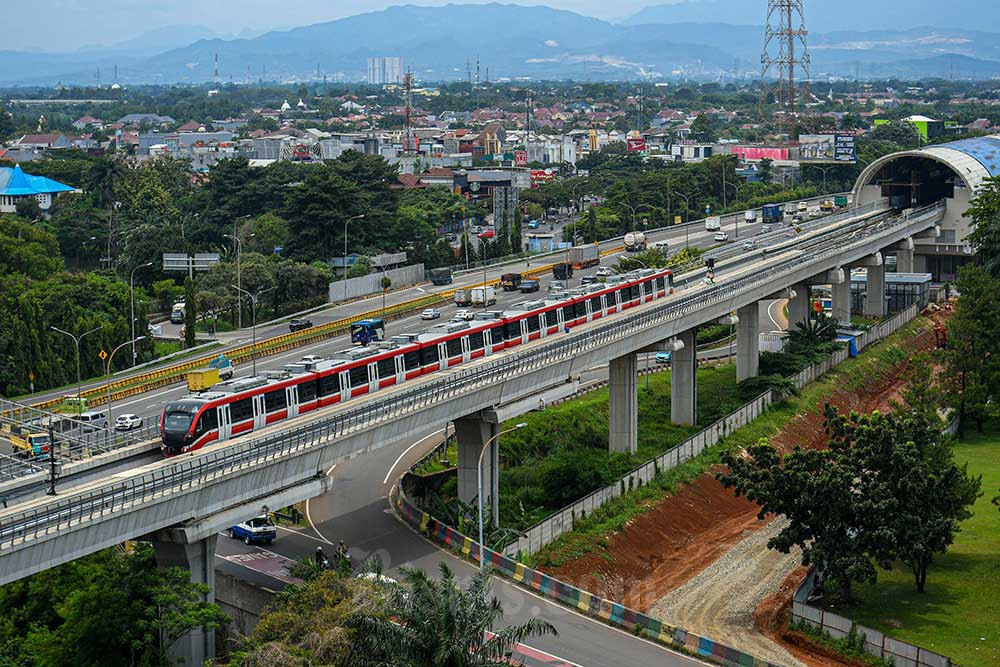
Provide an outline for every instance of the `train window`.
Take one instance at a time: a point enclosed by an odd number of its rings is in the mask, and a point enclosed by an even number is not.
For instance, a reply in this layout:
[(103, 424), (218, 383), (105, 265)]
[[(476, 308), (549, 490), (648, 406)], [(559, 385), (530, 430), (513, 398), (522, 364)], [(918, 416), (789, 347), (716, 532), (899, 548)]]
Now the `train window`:
[(639, 285), (632, 285), (630, 288), (630, 298), (635, 299), (639, 298), (640, 294), (640, 290)]
[(569, 322), (575, 319), (575, 309), (572, 303), (563, 307), (564, 321)]
[(230, 405), (231, 423), (235, 423), (249, 419), (253, 417), (253, 407), (251, 397), (232, 402)]
[(210, 430), (217, 428), (217, 411), (215, 407), (209, 407), (199, 417), (196, 426), (195, 433), (200, 435)]
[(431, 343), (421, 349), (421, 362), (424, 366), (438, 363), (439, 359), (438, 347), (436, 343)]
[(415, 370), (420, 368), (420, 350), (412, 350), (404, 354), (404, 364), (407, 371)]
[(620, 303), (627, 303), (630, 299), (629, 293), (629, 289), (627, 287), (618, 291)]
[(504, 342), (505, 338), (505, 328), (503, 324), (490, 328), (491, 334), (491, 338), (494, 346), (500, 345)]
[(657, 292), (661, 291), (665, 291), (666, 287), (666, 281), (665, 277), (659, 277), (655, 279), (656, 285), (656, 290)]
[(485, 345), (484, 340), (484, 332), (482, 331), (472, 332), (469, 336), (470, 348), (472, 350), (479, 350), (483, 349)]
[(591, 309), (593, 313), (597, 313), (601, 311), (602, 307), (601, 299), (598, 295), (598, 297), (594, 297), (590, 299)]
[(528, 331), (531, 333), (536, 332), (540, 329), (539, 318), (537, 315), (530, 315), (527, 319)]
[(319, 394), (324, 397), (340, 393), (341, 391), (339, 372), (334, 372), (329, 375), (321, 377), (319, 381)]
[(553, 309), (546, 312), (545, 315), (546, 326), (549, 327), (557, 325), (558, 321), (558, 316), (557, 309)]
[(516, 320), (505, 323), (505, 340), (514, 340), (522, 338), (520, 320)]
[(368, 369), (367, 365), (361, 365), (350, 369), (349, 376), (350, 384), (352, 388), (361, 386), (368, 383)]
[(298, 402), (303, 403), (311, 401), (315, 399), (317, 395), (317, 382), (313, 380), (300, 383), (297, 387), (298, 393)]
[(284, 409), (287, 405), (286, 394), (283, 388), (269, 392), (264, 395), (266, 412), (271, 413)]
[(456, 337), (448, 340), (446, 343), (446, 348), (448, 357), (453, 357), (462, 355), (462, 346), (460, 337)]
[(379, 378), (383, 379), (392, 377), (396, 374), (395, 365), (395, 357), (390, 357), (379, 360), (377, 363)]

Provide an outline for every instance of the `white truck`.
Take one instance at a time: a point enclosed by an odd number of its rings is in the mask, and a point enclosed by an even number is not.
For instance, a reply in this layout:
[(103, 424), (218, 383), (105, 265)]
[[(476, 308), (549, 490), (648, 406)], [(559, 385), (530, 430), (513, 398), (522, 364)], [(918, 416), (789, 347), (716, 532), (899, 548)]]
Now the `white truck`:
[(174, 324), (181, 324), (185, 322), (185, 302), (177, 302), (172, 307), (170, 318), (170, 322)]
[(744, 212), (744, 219), (746, 224), (755, 224), (757, 220), (757, 213), (756, 209), (751, 209)]
[(644, 232), (628, 232), (624, 238), (625, 249), (629, 252), (638, 252), (645, 249), (647, 241)]
[(496, 303), (495, 289), (491, 286), (487, 286), (483, 287), (475, 287), (471, 289), (471, 302), (473, 306), (477, 306), (492, 305)]
[(717, 231), (721, 229), (721, 220), (720, 216), (708, 216), (705, 221), (705, 225), (706, 231), (712, 232)]

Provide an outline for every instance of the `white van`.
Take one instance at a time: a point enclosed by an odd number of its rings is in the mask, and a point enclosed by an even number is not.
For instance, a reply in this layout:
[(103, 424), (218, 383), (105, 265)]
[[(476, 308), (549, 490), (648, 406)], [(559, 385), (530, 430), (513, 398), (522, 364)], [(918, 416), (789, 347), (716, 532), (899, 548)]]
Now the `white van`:
[(108, 425), (107, 414), (102, 411), (87, 411), (79, 415), (76, 419), (87, 427), (94, 429), (101, 428), (107, 428)]
[(651, 248), (665, 254), (669, 252), (669, 242), (665, 240), (653, 242)]

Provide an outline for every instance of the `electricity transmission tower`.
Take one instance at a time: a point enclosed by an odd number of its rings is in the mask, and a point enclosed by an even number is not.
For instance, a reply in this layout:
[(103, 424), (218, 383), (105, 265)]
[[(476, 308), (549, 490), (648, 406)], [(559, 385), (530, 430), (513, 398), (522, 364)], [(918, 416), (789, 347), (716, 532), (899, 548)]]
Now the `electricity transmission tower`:
[[(761, 108), (766, 105), (768, 92), (772, 92), (781, 112), (779, 126), (793, 141), (797, 136), (797, 109), (798, 93), (796, 85), (796, 72), (801, 71), (804, 84), (803, 93), (808, 89), (810, 58), (807, 48), (806, 39), (808, 32), (805, 27), (803, 8), (803, 0), (768, 0), (768, 5), (764, 49), (761, 56)], [(769, 83), (768, 79), (769, 73), (776, 81)]]

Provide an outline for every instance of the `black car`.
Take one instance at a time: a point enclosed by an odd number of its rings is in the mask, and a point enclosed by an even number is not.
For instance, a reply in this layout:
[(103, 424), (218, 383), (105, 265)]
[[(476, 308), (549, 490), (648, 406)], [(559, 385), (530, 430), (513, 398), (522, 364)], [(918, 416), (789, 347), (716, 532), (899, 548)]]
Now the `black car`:
[(314, 325), (309, 319), (291, 319), (288, 324), (290, 332), (294, 332), (310, 328)]
[(523, 280), (520, 284), (519, 287), (520, 292), (525, 293), (534, 292), (539, 291), (540, 287), (539, 281), (531, 279), (527, 280)]

